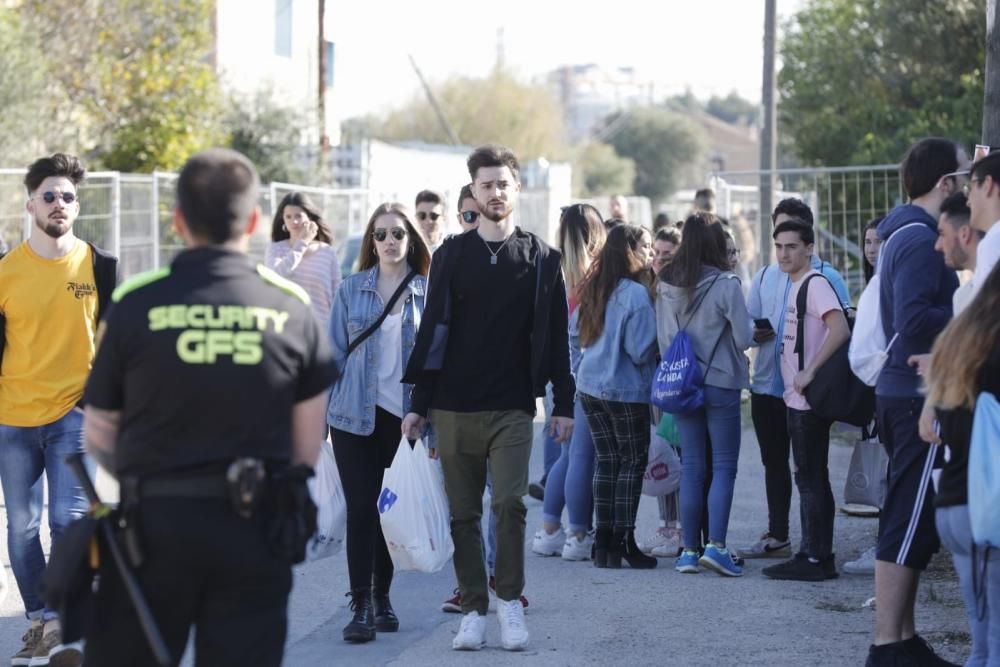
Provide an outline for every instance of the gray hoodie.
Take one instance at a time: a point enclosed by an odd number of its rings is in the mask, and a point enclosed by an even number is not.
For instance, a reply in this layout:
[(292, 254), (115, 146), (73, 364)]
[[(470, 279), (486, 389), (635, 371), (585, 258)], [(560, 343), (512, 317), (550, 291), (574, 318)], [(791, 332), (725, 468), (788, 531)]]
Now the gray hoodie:
[[(748, 358), (743, 352), (750, 347), (753, 332), (740, 281), (735, 274), (712, 267), (704, 267), (695, 290), (692, 305), (702, 299), (700, 306), (693, 313), (689, 312), (688, 289), (658, 281), (656, 303), (657, 333), (661, 354), (668, 348), (679, 329), (679, 324), (684, 326), (693, 343), (695, 353), (700, 362), (706, 385), (731, 389), (743, 389), (749, 386)], [(711, 368), (706, 367), (711, 358)]]

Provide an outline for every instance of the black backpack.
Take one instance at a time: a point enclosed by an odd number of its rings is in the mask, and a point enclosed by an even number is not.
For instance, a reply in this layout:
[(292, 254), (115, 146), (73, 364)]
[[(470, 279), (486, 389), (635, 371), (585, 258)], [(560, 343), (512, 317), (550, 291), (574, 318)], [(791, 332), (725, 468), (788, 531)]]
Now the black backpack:
[[(848, 354), (850, 338), (816, 371), (814, 379), (805, 389), (805, 397), (815, 414), (830, 421), (838, 421), (861, 427), (869, 425), (875, 416), (875, 389), (863, 383), (851, 370)], [(798, 292), (796, 300), (797, 318), (797, 337), (794, 351), (799, 356), (798, 369), (804, 371), (804, 323), (806, 312), (808, 283), (814, 278), (821, 277), (833, 288), (828, 279), (822, 274), (814, 274), (807, 277)], [(853, 325), (853, 320), (841, 305), (849, 325)]]

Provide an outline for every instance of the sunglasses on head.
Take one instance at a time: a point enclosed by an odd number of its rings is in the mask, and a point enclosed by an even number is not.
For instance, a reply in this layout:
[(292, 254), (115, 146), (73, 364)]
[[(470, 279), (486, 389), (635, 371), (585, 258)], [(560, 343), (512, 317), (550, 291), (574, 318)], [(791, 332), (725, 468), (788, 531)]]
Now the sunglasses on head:
[(373, 230), (372, 234), (374, 239), (378, 242), (384, 242), (386, 239), (388, 234), (391, 233), (394, 239), (398, 241), (402, 241), (406, 237), (407, 233), (405, 229), (401, 227), (394, 227), (389, 230), (382, 228)]
[(422, 221), (427, 219), (429, 217), (432, 222), (436, 222), (440, 216), (441, 218), (441, 213), (420, 211), (421, 212), (417, 212), (417, 218)]
[(71, 204), (77, 200), (77, 195), (72, 192), (55, 193), (51, 191), (47, 191), (36, 197), (43, 200), (47, 204), (51, 204), (55, 202), (57, 198), (61, 198), (65, 204)]
[(462, 211), (461, 214), (462, 220), (467, 224), (471, 224), (475, 223), (481, 213), (474, 211)]

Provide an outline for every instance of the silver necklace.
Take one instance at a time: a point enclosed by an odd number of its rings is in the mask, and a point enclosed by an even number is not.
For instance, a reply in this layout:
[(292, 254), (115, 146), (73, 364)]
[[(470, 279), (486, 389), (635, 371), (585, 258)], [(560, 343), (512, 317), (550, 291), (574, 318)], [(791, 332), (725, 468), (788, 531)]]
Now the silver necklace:
[(491, 265), (496, 265), (498, 262), (498, 254), (504, 247), (510, 239), (514, 234), (512, 232), (503, 242), (497, 250), (493, 251), (490, 247), (487, 241), (480, 235), (481, 240), (483, 241), (486, 246), (488, 251), (491, 255), (490, 262)]

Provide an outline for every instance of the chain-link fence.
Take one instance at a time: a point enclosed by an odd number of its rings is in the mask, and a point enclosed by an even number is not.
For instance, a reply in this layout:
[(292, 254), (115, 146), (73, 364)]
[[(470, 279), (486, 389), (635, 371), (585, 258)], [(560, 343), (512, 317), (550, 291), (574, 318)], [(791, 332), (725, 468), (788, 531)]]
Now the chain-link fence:
[[(860, 167), (780, 169), (773, 172), (777, 182), (772, 201), (774, 206), (783, 198), (796, 197), (805, 201), (813, 211), (816, 231), (816, 250), (822, 259), (831, 263), (841, 272), (852, 295), (856, 297), (863, 288), (863, 247), (864, 229), (870, 220), (883, 216), (904, 199), (897, 165), (876, 165)], [(771, 230), (770, 211), (760, 211), (759, 186), (761, 176), (769, 172), (748, 171), (715, 173), (709, 178), (710, 186), (715, 190), (718, 213), (731, 221), (742, 251), (742, 260), (753, 274), (762, 264), (758, 249), (761, 227)]]

